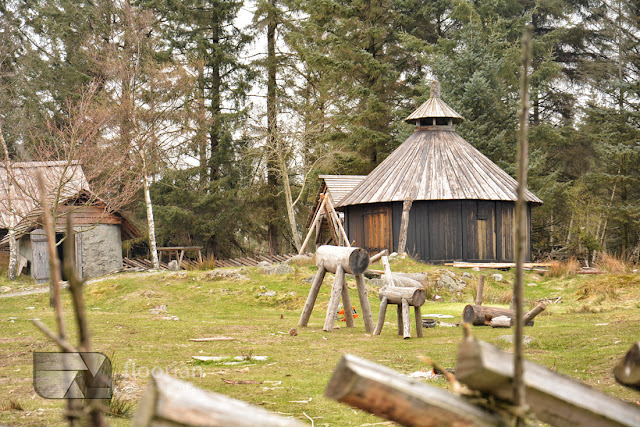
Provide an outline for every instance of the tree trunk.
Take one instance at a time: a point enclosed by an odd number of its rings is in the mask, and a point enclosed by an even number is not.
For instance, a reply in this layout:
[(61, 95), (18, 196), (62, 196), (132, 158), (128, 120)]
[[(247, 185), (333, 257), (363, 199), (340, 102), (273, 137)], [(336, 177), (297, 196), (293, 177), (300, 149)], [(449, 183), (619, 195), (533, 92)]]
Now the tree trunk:
[(160, 269), (156, 241), (155, 228), (155, 224), (153, 214), (153, 209), (152, 202), (150, 194), (150, 178), (145, 170), (144, 179), (144, 192), (147, 215), (147, 219), (149, 235), (149, 240), (151, 261), (154, 269)]
[[(513, 310), (498, 307), (494, 307), (473, 305), (467, 305), (463, 311), (463, 322), (471, 324), (475, 326), (488, 325), (494, 317), (502, 316), (506, 316), (512, 319), (516, 316)], [(526, 325), (532, 326), (534, 322), (530, 322)]]
[(16, 279), (17, 262), (18, 250), (15, 235), (15, 215), (12, 203), (13, 187), (13, 176), (8, 149), (3, 134), (1, 126), (0, 127), (0, 142), (2, 145), (4, 151), (5, 161), (5, 165), (7, 176), (7, 191), (6, 210), (9, 216), (8, 232), (9, 240), (9, 262), (7, 276), (11, 281)]
[(278, 153), (277, 153), (279, 157), (282, 175), (286, 207), (293, 240), (296, 251), (299, 251), (301, 247), (301, 242), (296, 220), (290, 183), (288, 173), (288, 169), (286, 163), (286, 159)]
[(208, 161), (207, 156), (206, 133), (206, 117), (205, 94), (205, 85), (204, 66), (203, 59), (200, 59), (197, 66), (198, 68), (198, 99), (197, 106), (198, 110), (197, 115), (197, 121), (196, 140), (199, 159), (199, 180), (201, 188), (205, 188), (207, 183), (208, 178), (207, 165)]
[(408, 232), (408, 224), (409, 220), (410, 210), (412, 206), (412, 200), (405, 200), (403, 203), (403, 208), (402, 212), (400, 229), (398, 251), (399, 254), (404, 254), (406, 249), (407, 238)]
[(279, 253), (279, 232), (277, 224), (277, 215), (278, 209), (277, 204), (277, 178), (275, 161), (274, 156), (278, 149), (277, 132), (277, 110), (276, 106), (277, 98), (276, 88), (277, 90), (276, 71), (277, 67), (276, 48), (276, 34), (277, 24), (274, 10), (276, 6), (276, 0), (269, 0), (269, 10), (267, 16), (267, 75), (267, 143), (270, 150), (275, 152), (268, 154), (269, 158), (267, 162), (267, 183), (272, 200), (273, 214), (272, 218), (269, 218), (268, 232), (269, 242), (269, 251), (271, 255), (275, 255)]
[[(221, 125), (220, 121), (221, 117), (221, 88), (222, 82), (220, 74), (220, 65), (219, 60), (212, 58), (213, 62), (211, 65), (211, 90), (210, 99), (211, 103), (210, 107), (211, 111), (210, 148), (210, 179), (213, 180), (220, 178), (220, 169), (219, 160), (217, 155), (219, 150)], [(214, 56), (221, 55), (219, 43), (220, 34), (220, 24), (215, 16), (216, 21), (213, 22), (212, 35), (212, 41)]]

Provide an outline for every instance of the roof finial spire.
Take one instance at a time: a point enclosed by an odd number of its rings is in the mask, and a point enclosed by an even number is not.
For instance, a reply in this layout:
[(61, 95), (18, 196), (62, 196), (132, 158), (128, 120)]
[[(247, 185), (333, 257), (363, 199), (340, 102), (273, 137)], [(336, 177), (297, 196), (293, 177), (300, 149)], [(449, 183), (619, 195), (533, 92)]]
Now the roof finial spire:
[(440, 84), (438, 80), (434, 80), (431, 82), (430, 97), (431, 98), (440, 98)]

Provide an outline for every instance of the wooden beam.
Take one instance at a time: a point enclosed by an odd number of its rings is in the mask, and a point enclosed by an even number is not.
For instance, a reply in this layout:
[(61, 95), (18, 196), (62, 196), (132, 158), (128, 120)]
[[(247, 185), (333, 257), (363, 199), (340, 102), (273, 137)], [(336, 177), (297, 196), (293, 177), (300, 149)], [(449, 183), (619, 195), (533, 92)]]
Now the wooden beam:
[(323, 330), (330, 333), (333, 329), (337, 310), (339, 304), (340, 298), (342, 291), (343, 283), (345, 279), (344, 275), (344, 271), (341, 264), (339, 262), (335, 274), (335, 280), (331, 291), (330, 300), (327, 309)]
[(355, 276), (358, 291), (359, 301), (360, 301), (363, 320), (365, 327), (365, 331), (368, 333), (372, 333), (374, 329), (372, 314), (368, 294), (364, 277), (362, 274)]
[(233, 399), (223, 395), (199, 389), (191, 384), (164, 374), (152, 374), (145, 392), (136, 412), (131, 425), (135, 427), (160, 426), (198, 426), (219, 427), (231, 426), (244, 427), (262, 426), (269, 427), (301, 427), (305, 425), (294, 419), (277, 415), (239, 400)]
[(381, 259), (382, 256), (388, 256), (388, 250), (384, 250), (375, 255), (370, 258), (370, 264), (372, 264), (376, 262)]
[(299, 322), (299, 326), (307, 326), (310, 317), (314, 306), (326, 272), (325, 268), (322, 266), (320, 266), (315, 276), (307, 299), (302, 313)]
[(330, 199), (327, 199), (327, 204), (331, 213), (333, 214), (335, 218), (334, 219), (341, 235), (343, 238), (347, 247), (351, 247), (348, 237), (343, 227), (338, 214), (337, 213)]
[[(552, 372), (534, 362), (524, 361), (524, 382), (526, 389), (527, 403), (538, 419), (555, 426), (575, 427), (580, 426), (640, 426), (640, 408), (595, 390), (579, 382), (562, 375)], [(513, 377), (514, 373), (513, 354), (502, 351), (487, 343), (470, 338), (465, 338), (459, 348), (456, 370), (456, 378), (462, 383), (473, 389), (512, 402), (513, 396)]]
[(322, 265), (328, 271), (335, 274), (340, 263), (345, 272), (350, 274), (359, 275), (366, 271), (369, 264), (369, 255), (364, 249), (353, 247), (344, 247), (328, 245), (323, 245), (318, 248), (316, 252), (316, 264), (318, 267)]
[(485, 280), (485, 277), (486, 276), (482, 275), (479, 277), (477, 293), (476, 294), (475, 305), (479, 305), (478, 306), (482, 305)]
[(326, 197), (323, 195), (321, 195), (322, 199), (322, 202), (319, 207), (313, 222), (303, 243), (300, 248), (299, 253), (299, 254), (303, 253), (306, 247), (315, 227), (315, 224), (318, 220), (321, 214), (326, 203)]
[(337, 365), (325, 391), (327, 397), (363, 410), (406, 426), (494, 426), (507, 424), (499, 416), (478, 407), (468, 402), (464, 398), (411, 379), (386, 367), (346, 353)]
[(401, 304), (404, 299), (412, 306), (422, 306), (426, 300), (426, 292), (424, 288), (404, 287), (386, 287), (381, 288), (379, 292), (379, 299), (386, 298), (389, 303), (394, 304)]

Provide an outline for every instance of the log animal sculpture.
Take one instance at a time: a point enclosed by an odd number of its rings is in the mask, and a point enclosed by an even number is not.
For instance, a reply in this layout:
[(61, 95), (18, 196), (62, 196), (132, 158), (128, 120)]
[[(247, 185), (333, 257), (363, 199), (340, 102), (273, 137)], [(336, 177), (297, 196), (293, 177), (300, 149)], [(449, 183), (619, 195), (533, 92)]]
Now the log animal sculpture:
[(385, 271), (385, 279), (387, 283), (379, 292), (379, 297), (381, 301), (380, 311), (377, 325), (374, 331), (374, 335), (380, 335), (385, 320), (387, 305), (392, 304), (397, 306), (398, 334), (407, 339), (411, 337), (410, 324), (410, 306), (414, 306), (417, 335), (418, 338), (423, 336), (422, 328), (421, 307), (424, 303), (426, 299), (426, 291), (422, 286), (418, 287), (399, 287), (394, 284), (387, 256), (381, 256)]
[[(324, 325), (323, 330), (329, 332), (333, 330), (337, 308), (342, 297), (344, 307), (352, 307), (345, 276), (345, 272), (355, 276), (366, 332), (371, 333), (373, 329), (373, 320), (363, 274), (369, 264), (369, 254), (361, 248), (324, 245), (318, 248), (316, 252), (316, 263), (318, 270), (313, 282), (299, 321), (299, 326), (307, 326), (310, 317), (326, 272), (335, 273), (335, 281), (333, 285)], [(345, 310), (346, 327), (354, 327), (354, 322), (351, 310)]]

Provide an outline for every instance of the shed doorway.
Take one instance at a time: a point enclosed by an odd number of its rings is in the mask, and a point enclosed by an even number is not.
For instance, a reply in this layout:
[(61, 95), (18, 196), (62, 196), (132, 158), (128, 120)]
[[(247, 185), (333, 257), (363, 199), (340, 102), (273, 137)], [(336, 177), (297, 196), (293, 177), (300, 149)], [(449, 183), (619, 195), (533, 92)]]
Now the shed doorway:
[(386, 249), (393, 253), (392, 210), (390, 206), (374, 206), (376, 207), (366, 208), (363, 213), (364, 237), (364, 248), (372, 254), (374, 254)]

